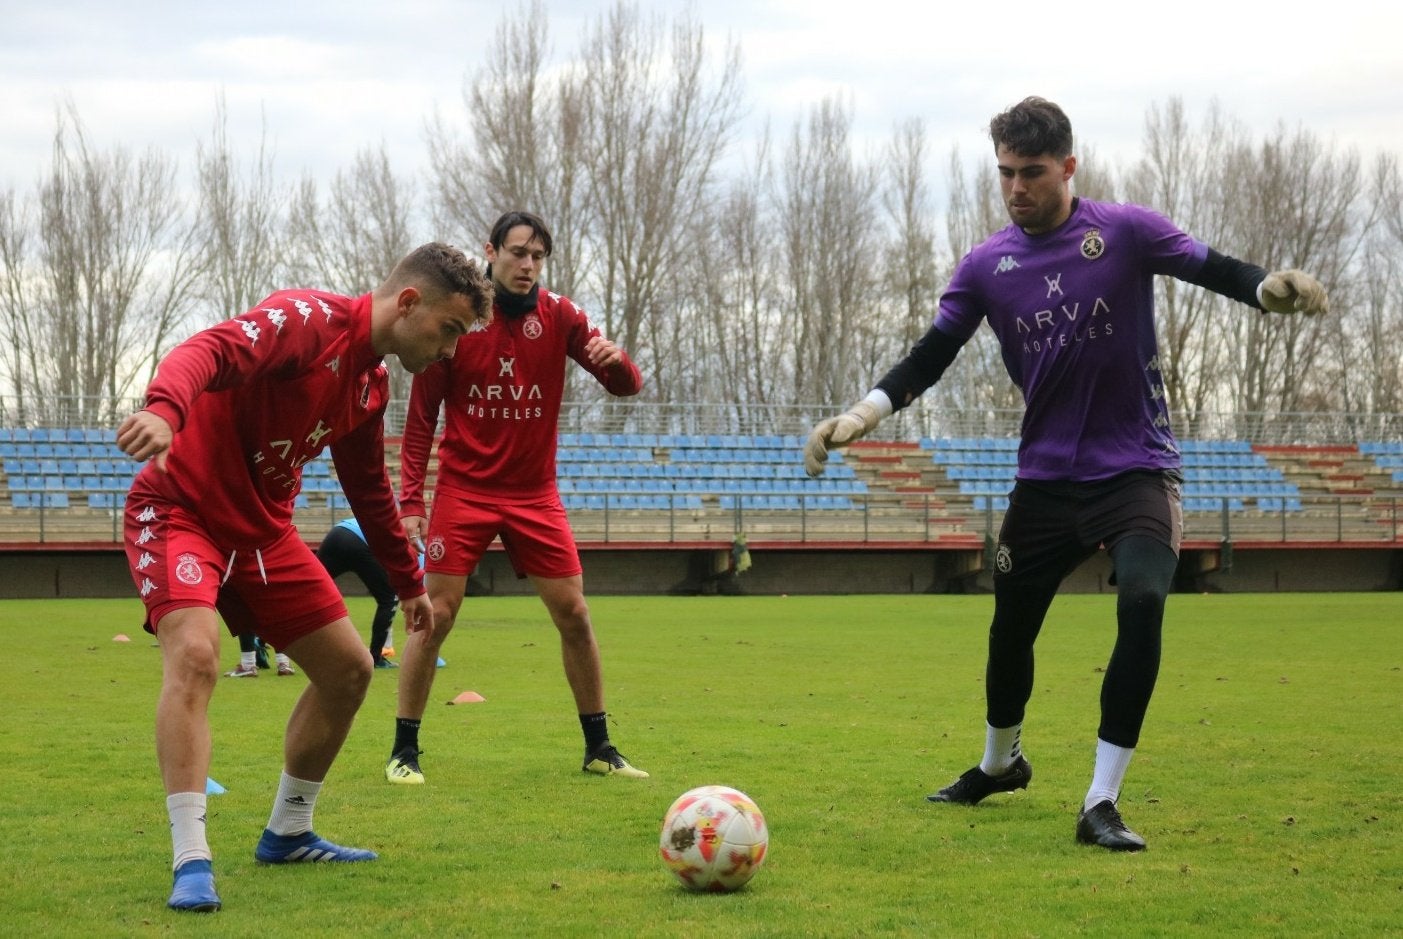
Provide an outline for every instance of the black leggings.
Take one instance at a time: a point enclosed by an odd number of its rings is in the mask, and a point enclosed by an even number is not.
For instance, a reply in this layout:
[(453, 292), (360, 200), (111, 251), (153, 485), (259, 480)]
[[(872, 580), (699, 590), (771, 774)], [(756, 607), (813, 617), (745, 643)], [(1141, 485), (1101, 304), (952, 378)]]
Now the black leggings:
[(347, 572), (354, 572), (377, 602), (371, 628), (370, 651), (376, 660), (380, 659), (398, 606), (397, 596), (384, 570), (365, 541), (347, 528), (336, 526), (325, 536), (318, 549), (317, 556), (333, 579)]
[[(1177, 554), (1157, 539), (1143, 535), (1127, 535), (1110, 550), (1117, 587), (1117, 637), (1102, 684), (1099, 738), (1121, 747), (1135, 748), (1156, 681), (1160, 661), (1163, 610), (1177, 564)], [(1023, 721), (1034, 680), (1034, 645), (1062, 576), (1031, 582), (1027, 579), (995, 578), (995, 611), (990, 630), (986, 681), (987, 721), (993, 727), (1010, 727)]]

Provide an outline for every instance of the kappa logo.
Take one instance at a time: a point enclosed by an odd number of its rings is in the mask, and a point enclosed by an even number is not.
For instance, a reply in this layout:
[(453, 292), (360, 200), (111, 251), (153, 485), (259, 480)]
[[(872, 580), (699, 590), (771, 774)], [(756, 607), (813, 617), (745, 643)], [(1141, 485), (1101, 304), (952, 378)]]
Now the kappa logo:
[(339, 370), (340, 358), (338, 354), (326, 362), (326, 366), (335, 374), (339, 375)]
[(538, 339), (544, 334), (544, 327), (537, 314), (531, 313), (526, 318), (523, 324), (523, 335), (532, 340)]
[(261, 331), (257, 325), (247, 320), (240, 320), (240, 326), (246, 336), (250, 341), (250, 345), (255, 345), (260, 337)]
[(1001, 257), (993, 272), (996, 275), (1010, 271), (1021, 267), (1012, 255), (1006, 255)]
[(177, 579), (189, 586), (195, 586), (202, 582), (203, 573), (197, 558), (191, 554), (183, 554), (177, 557), (176, 572)]
[(157, 539), (150, 527), (144, 527), (138, 537), (136, 538), (135, 543), (139, 545), (143, 545)]
[(1007, 574), (1012, 571), (1013, 564), (1011, 555), (1011, 551), (1008, 545), (1004, 543), (1000, 543), (997, 548), (994, 561), (996, 569), (1003, 574)]
[(148, 552), (143, 552), (140, 557), (136, 565), (137, 570), (143, 570), (155, 563), (155, 557)]
[(137, 516), (137, 521), (144, 523), (148, 523), (157, 520), (157, 515), (153, 507), (149, 506), (141, 511)]
[(140, 588), (140, 595), (144, 598), (157, 589), (157, 585), (149, 578), (144, 578)]
[(499, 377), (514, 377), (514, 358), (507, 358), (499, 357)]
[(442, 536), (435, 536), (430, 541), (427, 546), (425, 553), (430, 560), (439, 561), (443, 559), (446, 553), (444, 541)]

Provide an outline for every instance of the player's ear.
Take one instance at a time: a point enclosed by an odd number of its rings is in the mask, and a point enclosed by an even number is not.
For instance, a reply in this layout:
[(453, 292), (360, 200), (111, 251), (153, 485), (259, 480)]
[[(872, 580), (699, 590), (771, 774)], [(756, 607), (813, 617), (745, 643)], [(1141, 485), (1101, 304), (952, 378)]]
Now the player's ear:
[(409, 317), (422, 300), (422, 295), (419, 289), (413, 286), (406, 286), (400, 290), (397, 299), (397, 312), (402, 317)]
[(1070, 180), (1076, 171), (1077, 161), (1075, 155), (1070, 155), (1065, 158), (1063, 170), (1064, 172), (1064, 181)]

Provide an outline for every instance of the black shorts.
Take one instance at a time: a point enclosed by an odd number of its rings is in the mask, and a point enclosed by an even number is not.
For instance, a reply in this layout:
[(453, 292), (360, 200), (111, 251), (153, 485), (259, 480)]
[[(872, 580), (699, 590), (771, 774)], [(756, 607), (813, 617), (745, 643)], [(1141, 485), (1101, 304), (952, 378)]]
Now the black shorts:
[(1130, 535), (1145, 535), (1167, 545), (1177, 556), (1182, 538), (1183, 524), (1180, 474), (1173, 471), (1133, 471), (1105, 480), (1090, 482), (1016, 480), (1001, 528), (994, 560), (994, 577), (1012, 582), (1060, 581), (1101, 547), (1112, 550), (1119, 541)]

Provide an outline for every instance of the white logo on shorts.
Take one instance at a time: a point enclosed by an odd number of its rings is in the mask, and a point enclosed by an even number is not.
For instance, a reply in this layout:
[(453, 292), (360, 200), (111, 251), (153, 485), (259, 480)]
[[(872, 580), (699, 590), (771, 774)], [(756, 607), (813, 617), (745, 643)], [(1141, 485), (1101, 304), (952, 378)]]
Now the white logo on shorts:
[(1001, 573), (1006, 574), (1010, 572), (1013, 566), (1010, 549), (1007, 544), (1000, 543), (997, 548), (995, 559), (995, 567)]
[(426, 554), (429, 559), (434, 561), (438, 561), (442, 560), (446, 552), (442, 536), (436, 536), (430, 540), (426, 550)]
[(187, 585), (191, 586), (198, 585), (203, 580), (203, 573), (196, 557), (190, 554), (184, 554), (177, 557), (176, 575), (178, 580)]

